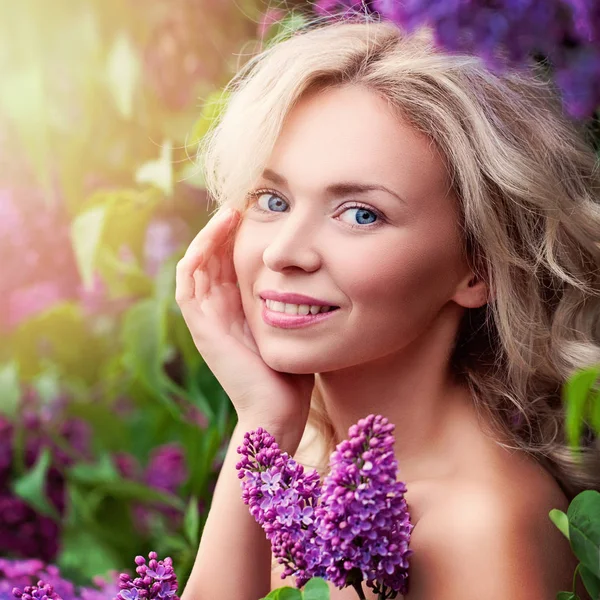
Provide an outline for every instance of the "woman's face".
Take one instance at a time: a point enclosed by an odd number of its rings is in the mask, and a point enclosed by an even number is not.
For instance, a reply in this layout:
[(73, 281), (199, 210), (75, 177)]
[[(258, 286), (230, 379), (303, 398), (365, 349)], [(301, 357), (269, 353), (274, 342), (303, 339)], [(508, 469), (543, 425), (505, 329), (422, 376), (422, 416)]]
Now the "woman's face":
[[(456, 290), (471, 275), (462, 255), (456, 201), (450, 193), (446, 169), (430, 140), (392, 114), (385, 101), (371, 91), (355, 86), (332, 89), (303, 98), (290, 113), (264, 173), (251, 192), (258, 192), (243, 216), (234, 243), (234, 262), (245, 314), (264, 361), (276, 370), (293, 373), (317, 373), (358, 365), (396, 352), (410, 351), (409, 346), (451, 314), (456, 318)], [(287, 328), (268, 323), (262, 318), (266, 305), (260, 293), (267, 290), (308, 295), (338, 308), (325, 319), (303, 327)]]

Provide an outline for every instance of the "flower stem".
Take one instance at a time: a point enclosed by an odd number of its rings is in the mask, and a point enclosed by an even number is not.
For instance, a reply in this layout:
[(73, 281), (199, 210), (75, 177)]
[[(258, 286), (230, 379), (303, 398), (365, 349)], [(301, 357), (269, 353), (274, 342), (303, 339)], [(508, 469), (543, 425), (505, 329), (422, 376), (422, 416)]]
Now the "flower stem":
[(362, 585), (361, 581), (357, 581), (352, 583), (352, 586), (356, 591), (360, 600), (366, 600), (362, 586)]
[(576, 594), (576, 581), (577, 575), (580, 569), (581, 565), (579, 562), (574, 572), (573, 582), (572, 587), (573, 594)]

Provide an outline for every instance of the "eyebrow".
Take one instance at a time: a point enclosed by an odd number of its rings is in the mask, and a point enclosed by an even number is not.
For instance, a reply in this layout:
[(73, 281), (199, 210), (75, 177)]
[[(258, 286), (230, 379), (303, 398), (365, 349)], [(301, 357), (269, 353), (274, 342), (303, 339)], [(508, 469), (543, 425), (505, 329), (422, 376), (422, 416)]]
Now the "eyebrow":
[[(406, 205), (405, 200), (395, 192), (384, 186), (379, 184), (371, 184), (355, 182), (340, 182), (327, 186), (326, 191), (328, 194), (339, 197), (348, 195), (354, 193), (362, 193), (376, 190), (385, 192), (393, 196)], [(279, 185), (288, 186), (287, 180), (281, 175), (268, 168), (261, 173), (263, 178)]]

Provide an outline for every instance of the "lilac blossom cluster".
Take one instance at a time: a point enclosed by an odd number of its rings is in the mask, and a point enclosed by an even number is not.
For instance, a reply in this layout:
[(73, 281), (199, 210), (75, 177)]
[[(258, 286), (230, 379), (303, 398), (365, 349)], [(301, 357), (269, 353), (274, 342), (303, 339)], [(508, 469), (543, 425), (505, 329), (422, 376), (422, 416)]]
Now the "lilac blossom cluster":
[(168, 557), (160, 561), (156, 552), (150, 552), (148, 556), (149, 560), (148, 565), (144, 556), (137, 556), (135, 560), (137, 577), (132, 579), (130, 575), (123, 573), (119, 576), (119, 583), (120, 591), (114, 600), (180, 600), (176, 594), (178, 585), (171, 558)]
[(137, 577), (133, 578), (128, 573), (121, 573), (117, 579), (114, 572), (112, 579), (94, 578), (96, 589), (83, 587), (78, 589), (70, 582), (63, 579), (55, 566), (44, 566), (42, 562), (37, 560), (23, 561), (9, 561), (0, 559), (0, 600), (9, 600), (6, 590), (9, 581), (13, 584), (10, 599), (28, 600), (179, 600), (177, 593), (178, 584), (170, 556), (160, 561), (156, 552), (150, 552), (148, 565), (145, 558), (139, 555), (135, 559)]
[(272, 546), (274, 555), (285, 568), (283, 576), (294, 575), (299, 585), (303, 585), (313, 574), (317, 557), (314, 552), (307, 551), (315, 534), (314, 511), (320, 493), (321, 483), (317, 473), (305, 474), (303, 467), (285, 453), (281, 451), (273, 436), (260, 427), (255, 431), (247, 432), (244, 437), (243, 445), (236, 450), (243, 456), (237, 464), (238, 476), (242, 480), (242, 498), (257, 522), (261, 524)]
[[(24, 465), (27, 470), (34, 466), (44, 448), (51, 448), (52, 462), (46, 475), (45, 492), (51, 504), (61, 516), (66, 507), (66, 492), (64, 470), (73, 463), (73, 455), (86, 456), (89, 431), (84, 422), (76, 419), (63, 419), (61, 415), (64, 398), (58, 397), (51, 406), (41, 407), (35, 391), (28, 388), (22, 399), (20, 418), (24, 433)], [(13, 493), (10, 485), (13, 475), (15, 423), (0, 415), (0, 551), (26, 558), (39, 558), (46, 561), (52, 561), (58, 552), (59, 526), (52, 518), (40, 514), (22, 499)], [(57, 445), (49, 434), (52, 430), (63, 442), (63, 447)]]
[(423, 25), (432, 27), (437, 43), (448, 51), (469, 53), (480, 56), (492, 70), (522, 65), (534, 56), (543, 56), (549, 60), (554, 71), (554, 79), (562, 94), (565, 107), (574, 118), (590, 117), (600, 103), (600, 4), (595, 0), (474, 0), (374, 0), (367, 1), (351, 0), (319, 0), (316, 4), (316, 11), (322, 15), (336, 13), (342, 16), (368, 12), (378, 14), (383, 18), (396, 23), (409, 32)]
[[(136, 458), (128, 453), (119, 453), (115, 455), (115, 463), (121, 475), (126, 478), (142, 482), (152, 488), (173, 494), (177, 494), (180, 486), (187, 481), (189, 475), (185, 460), (184, 449), (176, 443), (162, 445), (153, 449), (146, 468), (142, 469)], [(180, 511), (167, 506), (157, 505), (149, 508), (147, 504), (136, 504), (133, 508), (133, 512), (136, 529), (143, 532), (150, 532), (152, 521), (157, 515), (165, 517), (173, 527), (177, 527), (181, 524), (182, 516)], [(198, 510), (205, 510), (202, 503)]]
[(271, 542), (273, 554), (285, 568), (282, 578), (293, 575), (299, 588), (312, 577), (322, 577), (331, 581), (339, 588), (353, 585), (362, 597), (361, 581), (365, 580), (382, 598), (391, 598), (408, 591), (408, 560), (413, 552), (408, 549), (412, 527), (405, 498), (406, 484), (396, 480), (398, 465), (393, 453), (394, 426), (381, 416), (371, 415), (349, 428), (349, 438), (338, 445), (330, 460), (330, 472), (322, 484), (316, 470), (307, 475), (297, 462), (280, 450), (274, 438), (262, 428), (246, 433), (242, 444), (237, 450), (243, 459), (236, 465), (242, 484), (242, 499)]
[[(107, 578), (97, 577), (93, 578), (94, 587), (81, 587), (77, 589), (73, 583), (63, 578), (58, 567), (51, 565), (45, 565), (42, 560), (34, 559), (23, 560), (13, 559), (0, 559), (0, 600), (14, 600), (15, 596), (14, 591), (21, 595), (15, 597), (27, 600), (29, 596), (35, 598), (45, 595), (49, 598), (59, 598), (63, 600), (108, 600), (114, 597), (119, 591), (116, 571), (112, 572)], [(51, 585), (51, 591), (44, 586)]]
[(356, 578), (367, 580), (367, 585), (386, 598), (395, 597), (384, 588), (404, 594), (408, 592), (408, 559), (413, 553), (408, 548), (413, 526), (410, 522), (408, 508), (404, 495), (407, 490), (404, 483), (396, 480), (398, 466), (394, 454), (394, 426), (381, 416), (371, 415), (349, 428), (349, 438), (339, 444), (330, 459), (330, 473), (325, 479), (319, 505), (314, 516), (318, 524), (316, 539), (319, 549), (321, 565), (326, 565), (325, 577), (340, 588)]

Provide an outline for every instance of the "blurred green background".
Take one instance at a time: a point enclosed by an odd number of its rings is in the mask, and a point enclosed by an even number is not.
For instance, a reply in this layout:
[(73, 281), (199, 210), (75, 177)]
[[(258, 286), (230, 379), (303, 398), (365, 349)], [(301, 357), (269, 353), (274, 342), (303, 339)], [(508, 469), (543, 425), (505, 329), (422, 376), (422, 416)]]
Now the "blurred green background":
[(174, 299), (174, 266), (211, 211), (194, 158), (197, 143), (215, 115), (222, 89), (248, 53), (255, 52), (268, 32), (267, 24), (283, 15), (254, 0), (80, 0), (64, 1), (26, 0), (20, 3), (2, 2), (0, 29), (0, 536), (0, 557), (37, 558), (58, 564), (66, 577), (85, 584), (96, 574), (131, 569), (133, 556), (153, 550), (173, 557), (182, 588), (192, 564), (214, 484), (234, 422), (232, 406), (195, 349)]
[[(310, 2), (285, 2), (285, 10), (257, 0), (23, 0), (19, 3), (0, 2), (0, 557), (40, 559), (58, 565), (65, 578), (87, 586), (95, 575), (131, 570), (133, 556), (150, 552), (172, 556), (182, 590), (191, 569), (216, 479), (236, 419), (229, 400), (198, 354), (174, 299), (175, 264), (212, 212), (194, 158), (198, 143), (219, 110), (222, 89), (244, 60), (278, 35), (298, 27), (314, 8)], [(2, 586), (3, 568), (0, 563), (0, 600), (10, 597)], [(598, 118), (590, 122), (590, 131), (597, 136)]]

